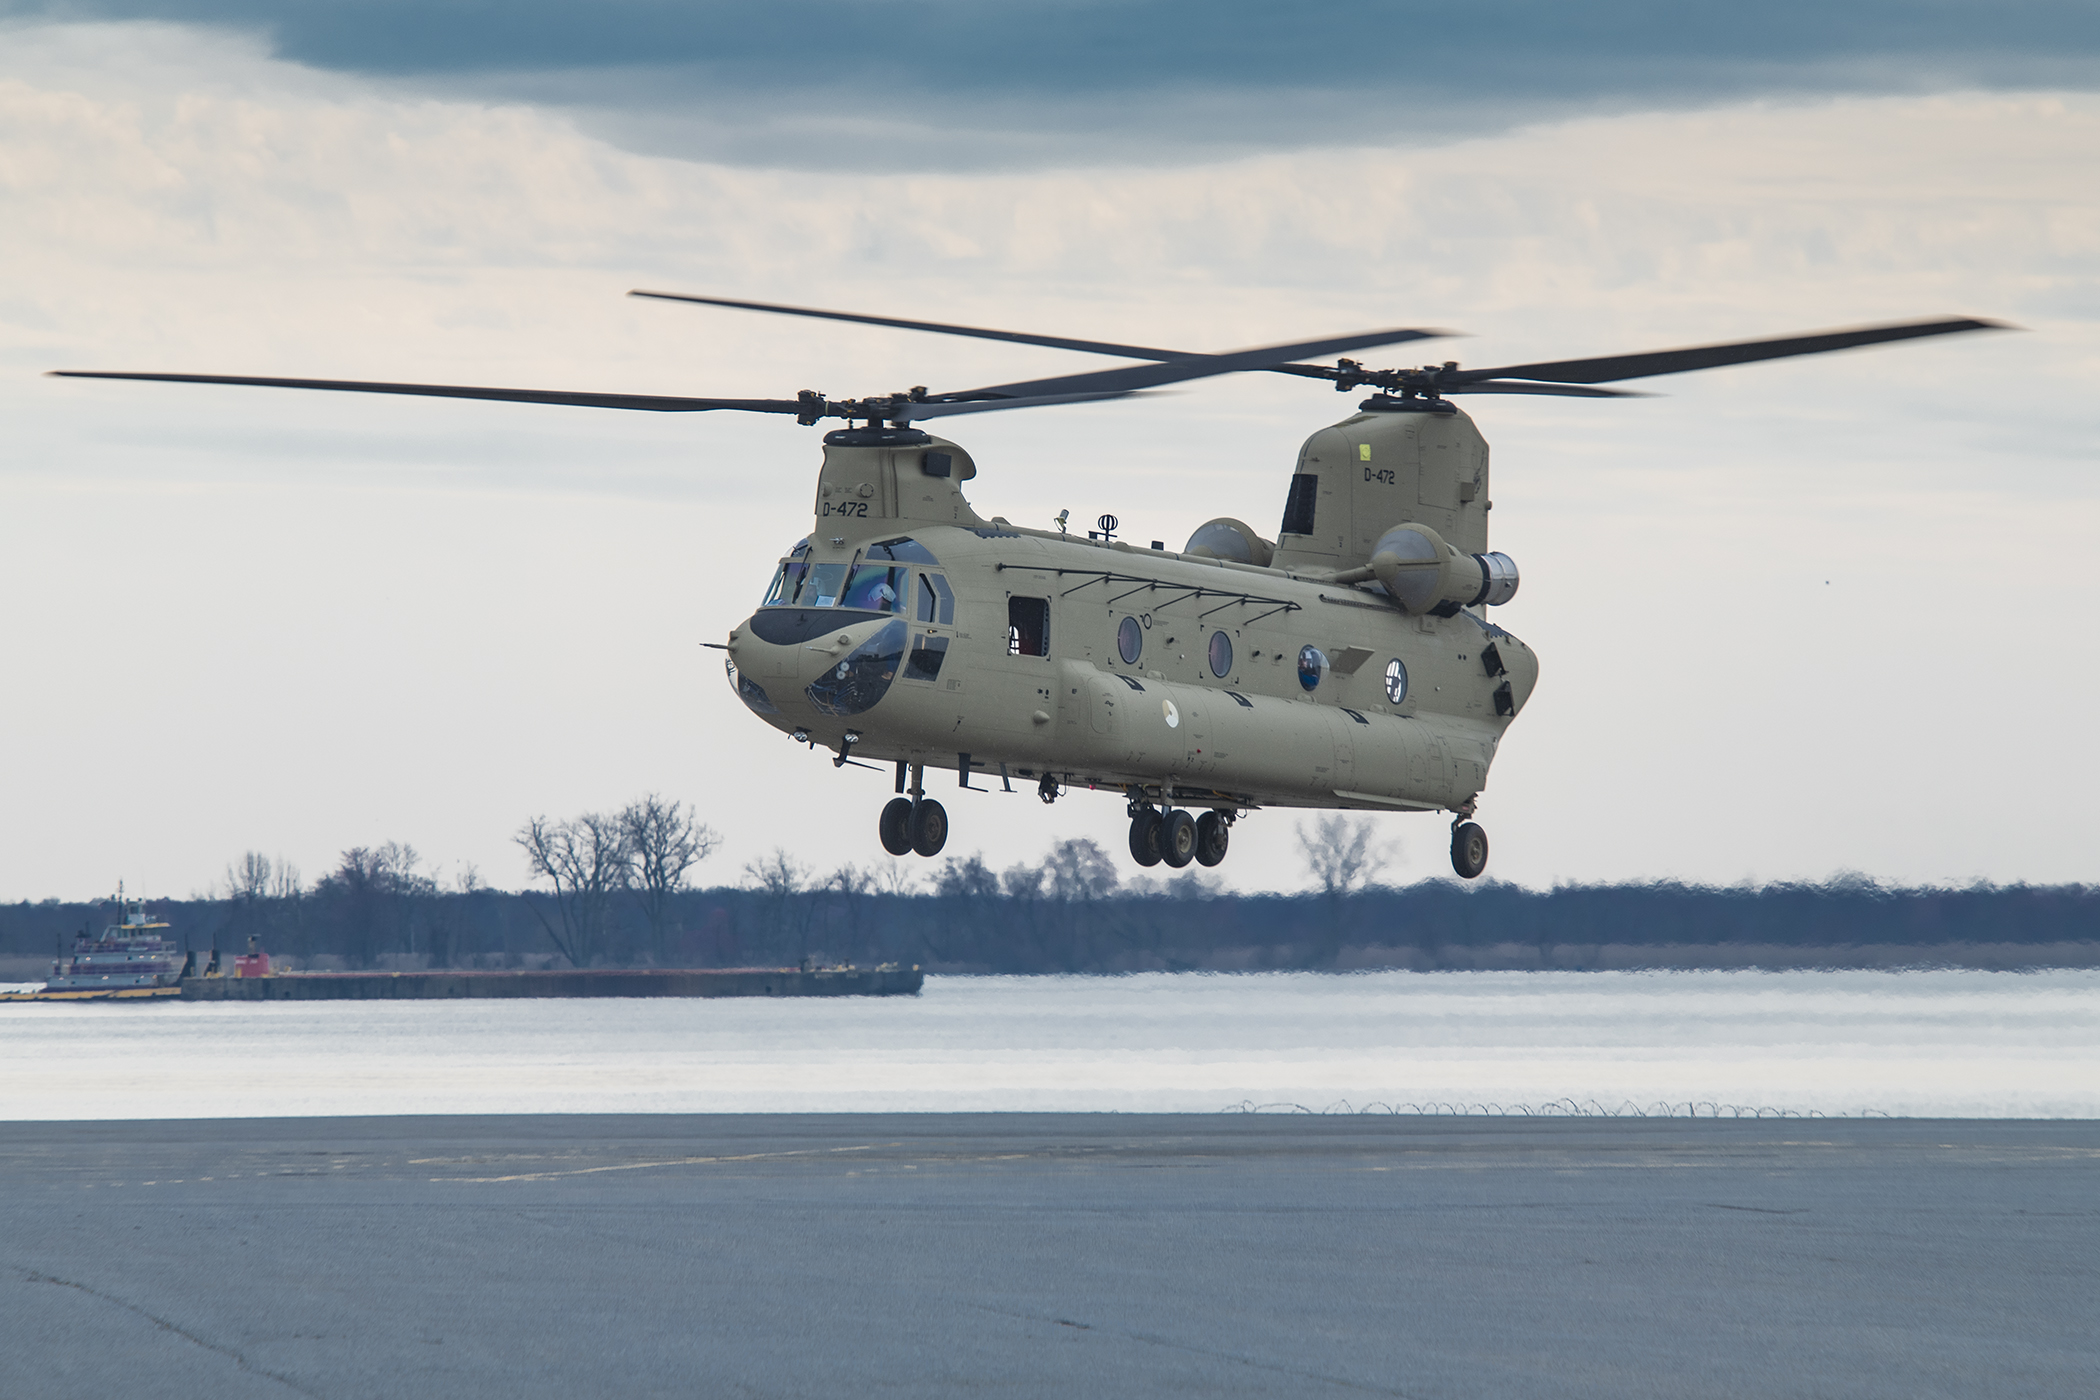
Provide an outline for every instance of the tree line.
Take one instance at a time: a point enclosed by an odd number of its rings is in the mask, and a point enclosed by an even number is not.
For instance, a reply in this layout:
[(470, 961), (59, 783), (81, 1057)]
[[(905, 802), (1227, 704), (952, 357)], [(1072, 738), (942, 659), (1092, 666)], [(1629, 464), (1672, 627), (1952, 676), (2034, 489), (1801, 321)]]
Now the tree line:
[[(614, 812), (524, 822), (514, 837), (538, 886), (511, 892), (488, 887), (471, 866), (443, 879), (402, 842), (352, 848), (310, 886), (291, 865), (250, 852), (233, 862), (210, 897), (151, 905), (191, 947), (240, 951), (249, 940), (305, 966), (785, 966), (811, 962), (906, 963), (938, 970), (1014, 973), (1107, 972), (1139, 970), (1669, 966), (2100, 965), (2100, 887), (1891, 888), (1862, 878), (1723, 889), (1674, 883), (1564, 886), (1546, 890), (1438, 879), (1400, 887), (1378, 883), (1388, 858), (1369, 823), (1335, 814), (1299, 826), (1299, 846), (1312, 888), (1302, 893), (1229, 893), (1202, 871), (1128, 878), (1096, 841), (1059, 840), (1041, 858), (993, 871), (978, 854), (949, 859), (931, 870), (896, 862), (818, 870), (777, 849), (717, 886), (694, 881), (721, 841), (687, 806), (651, 795)], [(47, 956), (82, 928), (107, 920), (107, 907), (49, 902), (0, 906), (0, 955)]]

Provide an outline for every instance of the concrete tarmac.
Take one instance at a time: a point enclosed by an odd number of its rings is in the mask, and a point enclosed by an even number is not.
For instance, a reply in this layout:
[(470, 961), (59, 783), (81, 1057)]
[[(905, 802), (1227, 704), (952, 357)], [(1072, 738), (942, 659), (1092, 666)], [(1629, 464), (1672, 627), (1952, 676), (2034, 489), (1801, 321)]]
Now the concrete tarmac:
[(943, 1396), (1988, 1397), (2100, 1395), (2100, 1122), (1014, 1115), (428, 1117), (0, 1124), (0, 1396), (213, 1397)]

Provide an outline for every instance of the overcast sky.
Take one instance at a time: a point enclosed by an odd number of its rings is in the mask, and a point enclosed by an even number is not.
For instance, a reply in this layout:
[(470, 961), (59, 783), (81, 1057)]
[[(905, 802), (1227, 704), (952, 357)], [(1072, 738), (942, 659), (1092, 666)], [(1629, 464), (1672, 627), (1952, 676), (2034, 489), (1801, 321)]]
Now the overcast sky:
[[(1504, 745), (1482, 805), (1496, 876), (1537, 884), (1618, 878), (2091, 881), (2100, 749), (2084, 714), (2100, 672), (2100, 449), (2100, 19), (2090, 5), (1556, 6), (1041, 4), (598, 5), (0, 4), (0, 655), (0, 898), (204, 891), (247, 848), (323, 873), (345, 846), (408, 840), (445, 872), (520, 885), (519, 821), (617, 804), (649, 790), (697, 802), (730, 839), (701, 878), (724, 881), (777, 845), (818, 870), (871, 862), (885, 776), (833, 769), (747, 716), (703, 649), (751, 609), (774, 557), (803, 531), (819, 435), (784, 422), (42, 379), (51, 367), (287, 374), (750, 396), (956, 386), (1101, 366), (1090, 357), (625, 299), (637, 285), (1208, 349), (1403, 323), (1467, 331), (1420, 357), (1500, 364), (1948, 313), (2006, 318), (2025, 330), (1656, 381), (1665, 397), (1623, 402), (1469, 401), (1495, 450), (1495, 544), (1520, 560), (1524, 590), (1499, 619), (1542, 653), (1541, 688)], [(1310, 383), (1248, 375), (1158, 400), (966, 419), (979, 509), (1030, 523), (1115, 510), (1133, 536), (1172, 542), (1219, 513), (1273, 528), (1297, 444), (1353, 403)], [(950, 851), (1006, 866), (1081, 834), (1122, 855), (1119, 800), (956, 795)], [(1289, 812), (1243, 822), (1223, 875), (1245, 889), (1302, 884)], [(1391, 817), (1401, 879), (1447, 872), (1441, 821)]]

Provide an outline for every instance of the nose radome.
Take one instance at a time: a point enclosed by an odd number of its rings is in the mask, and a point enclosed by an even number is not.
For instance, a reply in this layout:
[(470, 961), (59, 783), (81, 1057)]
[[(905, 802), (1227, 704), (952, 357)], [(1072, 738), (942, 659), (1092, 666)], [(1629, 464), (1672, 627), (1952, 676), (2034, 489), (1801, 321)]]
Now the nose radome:
[(881, 700), (901, 669), (909, 629), (902, 619), (885, 619), (849, 627), (834, 635), (832, 645), (806, 653), (817, 663), (803, 691), (807, 699), (820, 713), (841, 718), (863, 713)]
[(845, 717), (863, 712), (882, 699), (901, 664), (909, 624), (890, 615), (824, 616), (821, 610), (768, 609), (752, 616), (732, 632), (728, 659), (763, 686), (779, 714), (787, 720)]
[(888, 619), (859, 622), (819, 636), (795, 648), (796, 658), (790, 668), (806, 682), (819, 681), (838, 664), (853, 655), (859, 647), (881, 633), (893, 623)]

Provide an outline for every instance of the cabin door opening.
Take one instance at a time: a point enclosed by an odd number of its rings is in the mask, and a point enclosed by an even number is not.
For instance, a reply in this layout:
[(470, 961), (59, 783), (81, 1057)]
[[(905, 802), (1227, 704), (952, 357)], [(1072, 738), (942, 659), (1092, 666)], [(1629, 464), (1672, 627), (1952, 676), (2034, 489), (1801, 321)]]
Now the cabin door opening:
[(1047, 656), (1049, 652), (1049, 603), (1047, 599), (1014, 596), (1009, 598), (1008, 655)]

